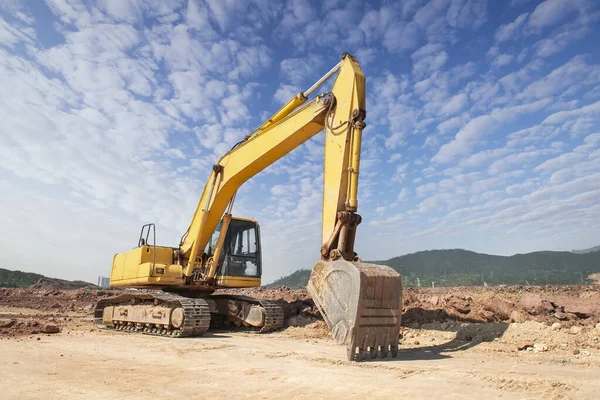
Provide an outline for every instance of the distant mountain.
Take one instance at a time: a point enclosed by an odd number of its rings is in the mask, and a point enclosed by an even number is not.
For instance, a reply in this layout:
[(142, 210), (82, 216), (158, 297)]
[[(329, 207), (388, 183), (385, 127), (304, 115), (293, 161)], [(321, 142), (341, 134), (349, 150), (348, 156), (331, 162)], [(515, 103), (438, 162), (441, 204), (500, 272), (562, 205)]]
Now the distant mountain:
[(31, 273), (19, 271), (13, 271), (1, 268), (0, 269), (0, 287), (24, 288), (36, 283), (40, 279), (45, 278), (43, 275), (35, 273)]
[(0, 287), (17, 288), (25, 288), (30, 287), (36, 289), (67, 289), (65, 290), (84, 288), (96, 289), (100, 287), (90, 283), (82, 281), (71, 281), (54, 278), (49, 278), (40, 274), (18, 271), (13, 271), (1, 268), (0, 269)]
[(294, 289), (305, 288), (308, 282), (311, 270), (302, 269), (295, 272), (288, 276), (279, 279), (270, 284), (266, 285), (266, 287), (271, 288), (275, 287), (286, 286)]
[(587, 249), (577, 250), (573, 250), (570, 252), (577, 254), (583, 254), (600, 251), (600, 245), (598, 246), (592, 247)]
[[(478, 253), (461, 249), (437, 250), (424, 251), (380, 261), (366, 261), (372, 263), (390, 266), (401, 274), (404, 286), (467, 286), (487, 284), (492, 285), (508, 284), (533, 285), (590, 283), (589, 274), (600, 272), (600, 252), (584, 253), (543, 251), (509, 256), (501, 256)], [(272, 287), (284, 285), (294, 288), (305, 287), (310, 274), (310, 270), (300, 270), (287, 277), (284, 277), (267, 286)]]

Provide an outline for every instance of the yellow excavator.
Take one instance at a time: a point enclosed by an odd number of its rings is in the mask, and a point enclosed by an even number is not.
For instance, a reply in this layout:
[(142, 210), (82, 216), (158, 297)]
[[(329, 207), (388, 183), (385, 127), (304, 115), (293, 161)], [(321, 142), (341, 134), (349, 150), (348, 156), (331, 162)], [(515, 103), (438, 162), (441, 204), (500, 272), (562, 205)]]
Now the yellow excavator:
[[(260, 332), (267, 332), (282, 328), (284, 321), (284, 311), (277, 302), (235, 295), (213, 294), (216, 289), (260, 287), (262, 270), (260, 233), (258, 221), (231, 216), (232, 209), (237, 191), (246, 181), (320, 132), (325, 130), (322, 220), (322, 244), (319, 261), (313, 266), (307, 288), (330, 329), (335, 342), (347, 344), (348, 360), (360, 361), (369, 358), (383, 358), (397, 355), (401, 315), (401, 283), (399, 273), (386, 266), (363, 263), (354, 251), (356, 230), (362, 219), (357, 212), (357, 194), (362, 134), (366, 124), (365, 78), (358, 62), (349, 53), (343, 53), (340, 62), (309, 89), (298, 94), (260, 126), (238, 143), (214, 165), (190, 225), (177, 248), (156, 246), (154, 224), (143, 225), (136, 249), (114, 255), (110, 280), (111, 287), (158, 290), (153, 291), (131, 291), (99, 302), (95, 310), (95, 324), (103, 328), (172, 337), (199, 336), (212, 327), (233, 323)], [(331, 90), (317, 95), (309, 101), (309, 96), (337, 73)]]

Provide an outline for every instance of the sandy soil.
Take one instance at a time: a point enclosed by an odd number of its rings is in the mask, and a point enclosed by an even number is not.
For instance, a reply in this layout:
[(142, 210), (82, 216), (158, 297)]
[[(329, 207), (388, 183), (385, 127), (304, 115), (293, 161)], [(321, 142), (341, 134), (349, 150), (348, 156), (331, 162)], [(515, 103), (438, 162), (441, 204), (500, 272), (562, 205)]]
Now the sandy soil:
[[(397, 398), (401, 396), (449, 398), (507, 398), (512, 399), (597, 398), (600, 391), (600, 341), (599, 286), (585, 287), (507, 288), (494, 289), (460, 288), (437, 290), (407, 290), (404, 299), (405, 324), (398, 359), (357, 363), (346, 362), (345, 347), (332, 344), (326, 324), (310, 313), (288, 319), (305, 326), (290, 326), (281, 331), (263, 335), (239, 332), (216, 331), (199, 338), (177, 339), (153, 337), (93, 329), (91, 319), (93, 304), (100, 298), (112, 295), (110, 291), (0, 289), (0, 399), (108, 398), (141, 399), (161, 397), (204, 398)], [(306, 308), (311, 302), (304, 291), (281, 290), (247, 293), (286, 300), (292, 310)], [(60, 333), (43, 333), (49, 324), (58, 327)]]
[[(396, 398), (403, 396), (449, 398), (563, 398), (596, 398), (600, 390), (600, 351), (586, 351), (574, 356), (572, 350), (554, 349), (539, 353), (516, 350), (514, 343), (490, 342), (458, 345), (440, 335), (438, 331), (417, 330), (409, 332), (415, 339), (406, 339), (398, 359), (378, 362), (346, 363), (344, 346), (334, 346), (327, 338), (300, 339), (298, 333), (311, 327), (295, 328), (292, 334), (286, 331), (264, 335), (225, 332), (209, 333), (206, 337), (177, 340), (103, 331), (86, 330), (74, 328), (57, 335), (30, 336), (17, 340), (0, 340), (0, 392), (3, 398), (37, 399), (60, 398), (216, 398), (364, 398), (368, 396), (379, 398)], [(414, 346), (412, 340), (428, 341), (428, 346)]]

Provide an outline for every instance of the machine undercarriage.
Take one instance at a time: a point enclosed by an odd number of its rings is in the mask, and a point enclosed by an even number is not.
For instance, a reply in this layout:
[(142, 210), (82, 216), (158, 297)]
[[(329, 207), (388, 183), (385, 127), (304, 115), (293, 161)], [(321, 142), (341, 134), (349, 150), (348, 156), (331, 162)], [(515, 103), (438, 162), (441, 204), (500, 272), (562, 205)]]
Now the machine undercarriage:
[(94, 320), (96, 327), (161, 336), (178, 337), (200, 336), (210, 328), (220, 328), (224, 329), (232, 327), (264, 333), (283, 328), (284, 316), (284, 310), (277, 302), (266, 300), (259, 300), (244, 296), (226, 295), (208, 295), (196, 298), (186, 297), (172, 293), (157, 293), (124, 294), (98, 302), (94, 314)]

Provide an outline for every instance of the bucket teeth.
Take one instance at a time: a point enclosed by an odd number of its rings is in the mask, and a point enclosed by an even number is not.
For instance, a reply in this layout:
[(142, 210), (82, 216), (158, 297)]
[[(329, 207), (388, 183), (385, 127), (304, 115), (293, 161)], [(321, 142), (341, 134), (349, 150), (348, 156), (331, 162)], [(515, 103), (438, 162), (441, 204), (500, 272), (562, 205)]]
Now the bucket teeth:
[(355, 348), (353, 352), (349, 352), (348, 356), (348, 360), (357, 362), (369, 360), (386, 359), (391, 353), (391, 358), (396, 358), (398, 354), (398, 345), (387, 345), (385, 346), (375, 346), (367, 348)]
[(387, 358), (388, 354), (388, 346), (381, 346), (380, 350), (381, 358)]

